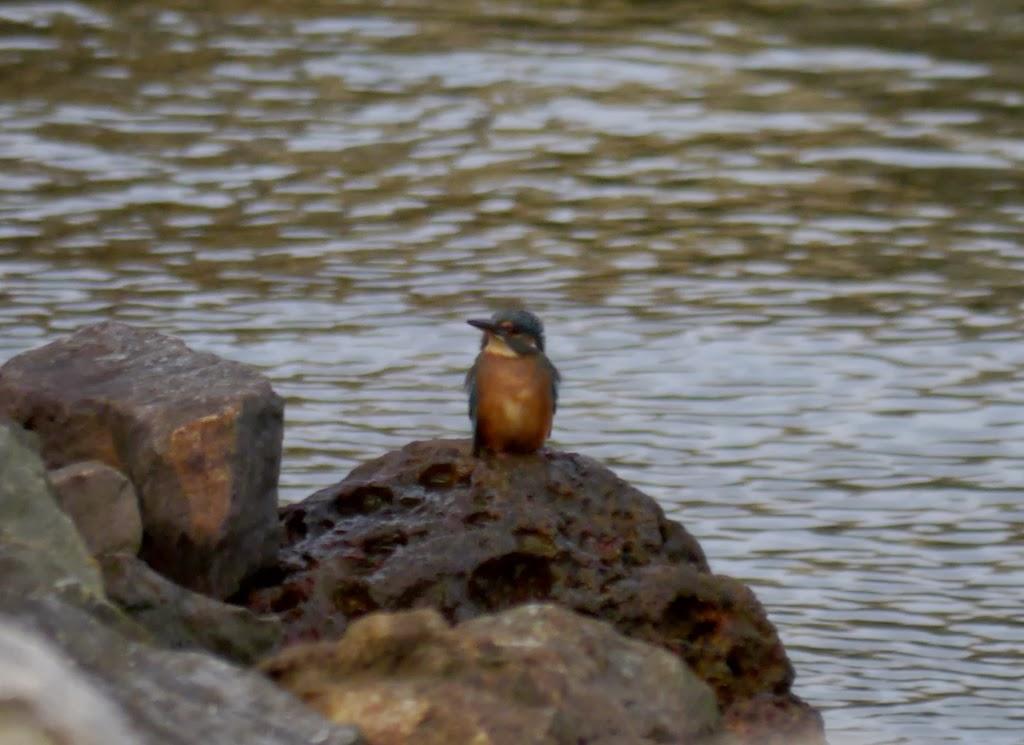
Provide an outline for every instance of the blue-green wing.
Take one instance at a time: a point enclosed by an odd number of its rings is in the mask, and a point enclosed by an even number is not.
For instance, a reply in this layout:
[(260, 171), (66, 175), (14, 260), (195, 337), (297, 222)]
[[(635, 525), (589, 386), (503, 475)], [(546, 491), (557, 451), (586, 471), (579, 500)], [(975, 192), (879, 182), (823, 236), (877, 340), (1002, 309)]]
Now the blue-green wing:
[(474, 457), (479, 456), (481, 452), (482, 447), (480, 431), (477, 425), (477, 411), (478, 401), (477, 384), (476, 386), (479, 360), (479, 356), (465, 376), (464, 386), (469, 395), (468, 414), (473, 426), (473, 439), (472, 452)]
[(469, 396), (468, 413), (470, 419), (475, 427), (476, 421), (478, 399), (476, 383), (477, 373), (479, 363), (479, 359), (474, 363), (465, 376), (464, 387)]
[(558, 396), (558, 391), (561, 380), (561, 376), (558, 370), (545, 355), (542, 355), (544, 362), (547, 367), (550, 374), (551, 384), (551, 390), (553, 406), (553, 412), (557, 412)]

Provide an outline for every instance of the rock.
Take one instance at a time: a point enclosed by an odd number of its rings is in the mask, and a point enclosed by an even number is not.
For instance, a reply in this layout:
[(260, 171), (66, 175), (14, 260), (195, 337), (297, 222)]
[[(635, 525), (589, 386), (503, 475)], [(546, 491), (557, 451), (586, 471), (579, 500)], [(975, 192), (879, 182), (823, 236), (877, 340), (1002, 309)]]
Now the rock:
[(131, 483), (124, 474), (99, 461), (88, 461), (73, 464), (51, 471), (49, 475), (59, 506), (70, 516), (93, 556), (119, 552), (137, 554), (142, 543), (142, 525), (137, 496)]
[(786, 705), (786, 701), (776, 696), (762, 694), (738, 702), (731, 707), (725, 722), (725, 728), (731, 735), (731, 742), (752, 743), (759, 745), (817, 745), (824, 742), (822, 716), (808, 707), (795, 707)]
[(372, 614), (353, 623), (340, 642), (299, 644), (263, 664), (264, 671), (330, 719), (356, 722), (372, 745), (487, 743), (492, 745), (623, 744), (705, 742), (719, 722), (714, 694), (677, 657), (653, 646), (624, 638), (609, 625), (551, 605), (525, 605), (493, 615), (485, 615), (451, 628), (435, 610)]
[(98, 694), (116, 703), (138, 736), (133, 742), (143, 745), (193, 745), (197, 743), (243, 743), (250, 745), (353, 745), (362, 741), (354, 728), (331, 724), (255, 671), (245, 670), (206, 654), (160, 649), (128, 639), (97, 619), (95, 615), (53, 596), (19, 601), (0, 591), (0, 618), (7, 616), (43, 635), (88, 676)]
[(682, 527), (667, 520), (658, 504), (591, 460), (574, 454), (550, 453), (479, 461), (471, 457), (464, 441), (416, 442), (356, 468), (345, 480), (281, 511), (286, 537), (277, 566), (255, 579), (245, 595), (254, 610), (281, 613), (288, 639), (338, 638), (349, 621), (371, 611), (433, 606), (456, 621), (530, 601), (552, 599), (587, 614), (608, 616), (611, 611), (601, 589), (609, 583), (633, 576), (639, 568), (652, 564), (708, 569), (701, 547)]
[(190, 350), (181, 341), (119, 323), (109, 322), (86, 327), (69, 337), (10, 359), (0, 370), (0, 415), (5, 414), (40, 436), (46, 464), (52, 469), (87, 460), (98, 460), (126, 474), (138, 492), (145, 534), (141, 555), (154, 568), (180, 584), (220, 598), (234, 593), (243, 577), (272, 560), (277, 545), (276, 490), (281, 448), (283, 404), (264, 377), (248, 366)]
[(750, 589), (730, 578), (679, 566), (650, 565), (636, 569), (632, 576), (608, 584), (603, 593), (618, 608), (615, 619), (618, 627), (631, 636), (659, 644), (682, 656), (700, 677), (713, 687), (723, 705), (768, 691), (788, 690), (793, 678), (793, 672), (774, 628)]
[[(57, 654), (59, 670), (76, 669), (81, 677), (66, 682), (73, 687), (81, 682), (93, 695), (80, 691), (73, 693), (94, 706), (95, 719), (65, 718), (82, 712), (70, 699), (66, 713), (46, 708), (64, 688), (34, 692), (44, 708), (28, 710), (24, 705), (7, 706), (6, 692), (28, 701), (18, 687), (38, 679), (28, 676), (49, 674), (52, 670), (32, 670), (13, 682), (0, 669), (0, 729), (0, 742), (9, 743), (15, 736), (46, 744), (89, 743), (93, 734), (112, 733), (105, 741), (117, 745), (118, 722), (123, 723), (133, 745), (192, 745), (196, 743), (245, 743), (249, 745), (353, 745), (361, 741), (354, 728), (332, 725), (254, 671), (244, 670), (206, 653), (174, 651), (152, 646), (150, 635), (105, 599), (98, 569), (67, 516), (58, 508), (46, 480), (44, 467), (28, 436), (9, 425), (0, 425), (0, 604), (0, 629), (30, 629), (46, 642), (43, 656)], [(8, 654), (29, 654), (5, 649), (0, 641), (0, 661)], [(66, 737), (60, 727), (74, 727), (73, 735)], [(39, 729), (42, 722), (53, 722), (57, 728)]]
[[(60, 582), (73, 582), (91, 594), (102, 595), (102, 582), (99, 570), (70, 518), (58, 508), (43, 465), (39, 458), (36, 438), (10, 422), (0, 421), (0, 588), (27, 595), (41, 587), (47, 589)], [(30, 553), (37, 558), (23, 566), (18, 566), (15, 554)]]
[(281, 639), (281, 623), (275, 616), (258, 616), (245, 608), (220, 602), (176, 585), (155, 572), (135, 556), (111, 554), (101, 557), (100, 561), (107, 595), (123, 612), (150, 632), (154, 639), (163, 646), (179, 649), (204, 649), (243, 665), (250, 665), (271, 652)]
[(286, 535), (277, 566), (255, 577), (241, 595), (256, 612), (280, 612), (288, 640), (338, 639), (352, 620), (373, 611), (432, 607), (454, 623), (529, 602), (548, 601), (612, 623), (618, 630), (679, 654), (714, 690), (728, 722), (742, 732), (741, 718), (728, 716), (730, 709), (750, 699), (766, 697), (820, 740), (823, 733), (818, 715), (790, 691), (794, 673), (776, 632), (754, 595), (738, 581), (711, 573), (699, 544), (681, 525), (667, 519), (658, 504), (591, 459), (575, 454), (548, 451), (527, 455), (472, 459), (467, 441), (421, 441), (357, 467), (345, 480), (281, 511)]
[(46, 640), (0, 617), (0, 739), (2, 743), (46, 744), (71, 743), (78, 745), (136, 745), (139, 736), (131, 730), (120, 708), (93, 687), (92, 682), (79, 671)]

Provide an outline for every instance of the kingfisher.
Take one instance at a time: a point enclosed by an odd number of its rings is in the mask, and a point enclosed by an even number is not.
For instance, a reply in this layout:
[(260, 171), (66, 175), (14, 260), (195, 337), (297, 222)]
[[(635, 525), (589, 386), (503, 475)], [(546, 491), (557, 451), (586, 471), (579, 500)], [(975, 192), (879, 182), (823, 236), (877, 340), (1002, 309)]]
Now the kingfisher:
[(543, 323), (535, 314), (525, 310), (500, 310), (487, 320), (469, 319), (467, 323), (483, 331), (480, 352), (465, 378), (465, 386), (469, 396), (469, 417), (473, 424), (473, 455), (478, 457), (483, 449), (495, 452), (528, 453), (538, 450), (550, 435), (557, 403), (560, 374), (545, 354), (545, 341)]

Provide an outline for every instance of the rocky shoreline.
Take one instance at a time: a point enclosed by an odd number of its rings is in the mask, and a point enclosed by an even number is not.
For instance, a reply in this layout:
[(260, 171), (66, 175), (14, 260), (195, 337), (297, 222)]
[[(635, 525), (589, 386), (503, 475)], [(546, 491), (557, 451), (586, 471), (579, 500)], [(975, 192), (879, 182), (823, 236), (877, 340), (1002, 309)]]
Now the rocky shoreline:
[(254, 743), (591, 743), (824, 744), (821, 716), (791, 692), (794, 673), (774, 627), (749, 587), (712, 572), (698, 542), (651, 499), (584, 455), (547, 451), (528, 456), (472, 458), (466, 440), (418, 441), (358, 467), (338, 484), (277, 511), (276, 485), (281, 462), (283, 403), (263, 377), (247, 366), (190, 350), (178, 340), (118, 323), (103, 323), (14, 358), (0, 369), (0, 697), (11, 703), (0, 716), (0, 735), (17, 734), (27, 742)]

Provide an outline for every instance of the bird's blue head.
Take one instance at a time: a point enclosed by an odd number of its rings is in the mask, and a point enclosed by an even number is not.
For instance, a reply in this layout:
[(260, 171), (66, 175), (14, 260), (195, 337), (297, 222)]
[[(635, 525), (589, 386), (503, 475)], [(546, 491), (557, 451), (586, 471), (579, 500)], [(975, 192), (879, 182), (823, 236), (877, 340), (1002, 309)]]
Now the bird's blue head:
[(483, 349), (492, 341), (503, 344), (519, 355), (532, 354), (544, 351), (545, 343), (543, 322), (534, 314), (524, 309), (498, 310), (487, 320), (470, 319), (467, 323), (485, 332), (481, 345)]

